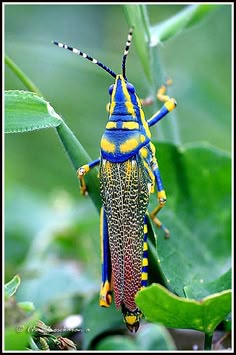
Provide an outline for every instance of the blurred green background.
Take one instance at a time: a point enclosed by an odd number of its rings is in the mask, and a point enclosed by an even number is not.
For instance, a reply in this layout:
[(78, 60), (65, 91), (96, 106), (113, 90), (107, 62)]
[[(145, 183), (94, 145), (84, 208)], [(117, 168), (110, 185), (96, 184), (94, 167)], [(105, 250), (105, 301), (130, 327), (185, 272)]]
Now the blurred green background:
[[(5, 251), (6, 264), (5, 271), (7, 281), (18, 272), (26, 279), (44, 271), (42, 276), (25, 286), (18, 299), (33, 301), (39, 309), (44, 309), (44, 320), (52, 322), (72, 312), (79, 312), (81, 307), (71, 305), (71, 298), (79, 289), (83, 292), (98, 292), (100, 281), (99, 218), (91, 201), (81, 196), (76, 175), (60, 143), (54, 128), (21, 134), (10, 134), (5, 136)], [(76, 135), (92, 159), (99, 157), (99, 143), (107, 121), (105, 106), (109, 99), (107, 91), (113, 80), (104, 71), (70, 52), (58, 48), (52, 44), (52, 39), (78, 48), (101, 61), (117, 73), (121, 70), (121, 61), (128, 31), (128, 25), (121, 5), (90, 4), (62, 5), (34, 5), (8, 4), (4, 6), (5, 24), (5, 52), (31, 79)], [(159, 46), (160, 57), (167, 76), (174, 80), (169, 92), (177, 101), (178, 105), (172, 117), (174, 129), (178, 142), (172, 142), (173, 134), (162, 134), (162, 127), (172, 123), (160, 122), (157, 128), (152, 128), (153, 140), (184, 144), (202, 141), (207, 142), (227, 153), (231, 153), (231, 5), (221, 5), (201, 22)], [(134, 47), (132, 45), (127, 62), (128, 79), (135, 85), (139, 97), (146, 97), (150, 90)], [(165, 20), (186, 6), (180, 5), (147, 5), (150, 21), (153, 25)], [(5, 90), (26, 89), (6, 65), (5, 72)], [(52, 307), (55, 297), (63, 298), (63, 307)], [(144, 109), (148, 118), (152, 109)], [(79, 284), (73, 283), (76, 276)], [(53, 288), (49, 294), (48, 285)]]

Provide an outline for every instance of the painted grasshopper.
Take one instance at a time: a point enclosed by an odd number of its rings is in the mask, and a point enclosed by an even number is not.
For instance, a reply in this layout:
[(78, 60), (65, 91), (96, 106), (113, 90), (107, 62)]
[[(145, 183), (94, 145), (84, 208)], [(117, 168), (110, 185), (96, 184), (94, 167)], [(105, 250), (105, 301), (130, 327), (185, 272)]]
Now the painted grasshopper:
[(176, 101), (165, 95), (166, 87), (162, 86), (157, 96), (165, 105), (146, 122), (141, 102), (136, 93), (135, 88), (126, 78), (126, 60), (131, 43), (133, 28), (130, 28), (122, 61), (122, 74), (117, 74), (100, 62), (77, 49), (58, 42), (53, 42), (58, 46), (69, 50), (89, 60), (109, 73), (116, 81), (109, 87), (110, 103), (108, 107), (109, 117), (101, 142), (100, 157), (93, 161), (79, 168), (77, 173), (81, 183), (81, 190), (84, 195), (87, 191), (84, 176), (95, 166), (99, 166), (100, 191), (103, 206), (101, 210), (101, 224), (102, 282), (100, 294), (100, 306), (109, 307), (112, 301), (112, 289), (113, 289), (116, 307), (122, 310), (124, 321), (131, 332), (138, 330), (141, 313), (135, 303), (135, 294), (143, 287), (147, 286), (148, 276), (147, 218), (148, 214), (149, 195), (154, 192), (154, 187), (157, 187), (158, 206), (149, 214), (156, 225), (164, 230), (167, 238), (170, 233), (156, 216), (166, 202), (166, 196), (163, 186), (157, 161), (155, 155), (155, 148), (151, 141), (151, 134), (149, 128), (155, 124), (176, 107)]

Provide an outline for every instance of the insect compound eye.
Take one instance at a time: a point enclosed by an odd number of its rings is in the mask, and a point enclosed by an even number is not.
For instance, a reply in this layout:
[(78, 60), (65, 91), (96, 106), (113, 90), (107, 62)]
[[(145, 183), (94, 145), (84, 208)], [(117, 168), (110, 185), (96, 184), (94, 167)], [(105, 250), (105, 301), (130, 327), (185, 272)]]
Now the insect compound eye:
[(114, 87), (114, 84), (113, 84), (109, 87), (109, 91), (108, 89), (110, 95), (111, 95)]
[(129, 93), (134, 94), (135, 93), (135, 89), (133, 85), (132, 84), (128, 82), (127, 84), (126, 82), (126, 86), (129, 92)]

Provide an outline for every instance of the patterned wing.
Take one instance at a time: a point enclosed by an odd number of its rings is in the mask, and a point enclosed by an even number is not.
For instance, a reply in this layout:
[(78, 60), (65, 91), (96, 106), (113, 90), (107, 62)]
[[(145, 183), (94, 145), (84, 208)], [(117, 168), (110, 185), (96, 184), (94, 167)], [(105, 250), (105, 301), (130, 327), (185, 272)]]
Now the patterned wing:
[(150, 181), (149, 175), (144, 167), (141, 157), (137, 155), (130, 159), (122, 163), (114, 163), (101, 159), (100, 170), (100, 174), (101, 196), (107, 217), (110, 250), (111, 254), (113, 285), (116, 307), (119, 308), (124, 304), (131, 312), (137, 308), (134, 301), (135, 295), (141, 286), (142, 255), (143, 253), (143, 233), (144, 217), (147, 210), (149, 199), (148, 185)]

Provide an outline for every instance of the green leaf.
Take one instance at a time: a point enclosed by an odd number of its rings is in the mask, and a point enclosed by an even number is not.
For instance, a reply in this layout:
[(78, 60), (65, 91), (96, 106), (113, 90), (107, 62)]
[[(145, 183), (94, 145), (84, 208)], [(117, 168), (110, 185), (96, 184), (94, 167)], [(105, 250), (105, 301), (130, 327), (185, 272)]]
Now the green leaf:
[(12, 280), (11, 280), (6, 284), (4, 286), (5, 299), (9, 299), (10, 297), (14, 295), (18, 288), (20, 284), (20, 277), (17, 275), (15, 275)]
[(208, 334), (212, 334), (219, 323), (229, 314), (231, 307), (231, 291), (227, 290), (204, 298), (200, 301), (186, 299), (175, 295), (159, 284), (152, 284), (152, 285), (138, 292), (136, 296), (136, 300), (137, 304), (143, 312), (146, 319), (152, 322), (157, 322), (171, 328), (193, 329), (202, 331)]
[(40, 129), (44, 128), (55, 127), (61, 124), (62, 119), (54, 110), (50, 104), (41, 97), (36, 94), (32, 92), (15, 90), (11, 90), (9, 91), (5, 91), (5, 133), (15, 133), (31, 131)]
[[(171, 234), (170, 239), (164, 239), (163, 234), (154, 225), (153, 229), (157, 234), (157, 252), (156, 259), (152, 263), (152, 267), (156, 268), (156, 282), (162, 283), (181, 298), (154, 284), (140, 292), (137, 296), (137, 303), (148, 320), (158, 322), (173, 328), (191, 328), (209, 333), (213, 331), (218, 323), (227, 316), (231, 309), (230, 295), (231, 277), (230, 271), (224, 272), (229, 268), (231, 261), (231, 232), (230, 228), (231, 210), (231, 160), (229, 154), (205, 144), (191, 145), (180, 148), (170, 144), (155, 144), (160, 169), (167, 196), (167, 203), (164, 209), (160, 212), (159, 217), (168, 228)], [(152, 196), (150, 211), (157, 205), (156, 196)], [(202, 301), (184, 299), (186, 294)], [(155, 273), (151, 269), (152, 281), (155, 280)], [(150, 293), (143, 293), (150, 289)], [(203, 304), (204, 308), (198, 308)]]
[[(231, 160), (228, 154), (209, 145), (205, 144), (187, 145), (181, 148), (168, 144), (157, 144), (156, 149), (156, 155), (158, 159), (161, 174), (167, 197), (167, 203), (158, 216), (170, 231), (170, 238), (165, 240), (160, 230), (156, 227), (153, 228), (157, 234), (157, 253), (156, 262), (158, 266), (157, 277), (161, 273), (165, 286), (178, 295), (184, 297), (186, 288), (191, 286), (191, 292), (199, 298), (210, 295), (212, 291), (217, 292), (221, 291), (224, 284), (217, 279), (230, 269), (231, 261)], [(158, 204), (154, 193), (151, 198), (150, 211)], [(229, 288), (228, 281), (224, 287)], [(216, 283), (214, 289), (212, 283)], [(160, 282), (157, 278), (155, 282)]]
[(206, 4), (201, 5), (190, 5), (185, 8), (174, 16), (163, 22), (151, 27), (151, 31), (152, 41), (151, 45), (157, 45), (161, 41), (165, 41), (173, 37), (178, 34), (184, 29), (192, 26), (197, 24), (207, 16), (212, 11), (216, 9), (220, 5)]
[(201, 298), (214, 293), (220, 292), (227, 289), (231, 289), (232, 274), (230, 269), (224, 274), (218, 278), (217, 278), (213, 281), (200, 284), (199, 283), (198, 281), (194, 281), (188, 286), (184, 287), (184, 291), (187, 298), (201, 299)]

